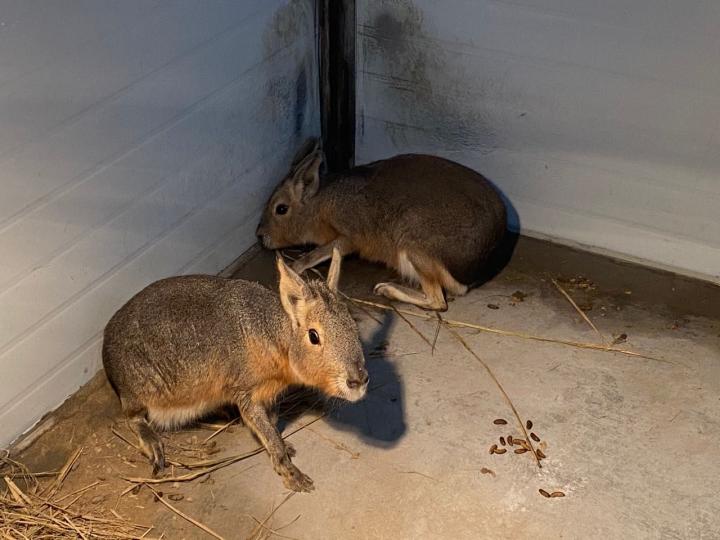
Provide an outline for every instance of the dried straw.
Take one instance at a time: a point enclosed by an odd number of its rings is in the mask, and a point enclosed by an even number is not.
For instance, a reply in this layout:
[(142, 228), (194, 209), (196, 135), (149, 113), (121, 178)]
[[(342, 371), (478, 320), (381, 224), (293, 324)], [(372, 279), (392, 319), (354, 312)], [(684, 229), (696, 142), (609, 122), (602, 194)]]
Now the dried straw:
[(223, 540), (225, 539), (207, 526), (184, 513), (168, 502), (155, 491), (149, 484), (147, 487), (155, 496), (157, 501), (158, 501), (173, 512), (205, 532), (209, 535), (219, 540)]
[[(673, 364), (680, 364), (677, 362), (663, 359), (611, 346), (600, 344), (552, 338), (525, 333), (489, 327), (457, 320), (447, 319), (443, 319), (446, 327), (458, 327), (474, 329), (483, 332), (529, 340), (557, 344), (579, 348), (614, 353), (666, 363)], [(351, 297), (346, 297), (354, 303), (366, 305), (383, 310), (391, 310), (428, 321), (432, 320), (434, 317), (428, 314), (397, 308), (383, 304), (355, 298)]]
[(593, 330), (595, 331), (599, 338), (601, 343), (605, 343), (606, 339), (585, 313), (582, 311), (572, 298), (555, 279), (551, 279), (551, 281), (562, 295), (563, 295), (576, 311)]
[[(199, 469), (196, 472), (178, 476), (171, 475), (171, 476), (157, 478), (135, 477), (120, 477), (124, 480), (133, 484), (125, 490), (122, 494), (123, 495), (141, 485), (162, 484), (160, 483), (190, 481), (218, 470), (266, 451), (263, 446), (259, 446), (254, 449), (244, 453), (211, 460), (207, 460), (185, 464), (180, 464), (181, 467), (192, 470)], [(281, 438), (285, 439), (306, 428), (325, 417), (328, 413), (323, 413), (312, 420), (286, 434)]]
[(434, 351), (434, 344), (429, 341), (402, 313), (393, 305), (390, 306), (393, 310), (416, 334)]
[[(86, 491), (99, 484), (98, 481), (59, 498), (56, 495), (62, 488), (65, 481), (77, 463), (82, 453), (82, 448), (78, 448), (70, 457), (58, 474), (56, 479), (43, 486), (38, 482), (38, 475), (29, 472), (25, 466), (9, 458), (7, 454), (1, 458), (3, 479), (7, 491), (0, 492), (0, 537), (8, 539), (50, 538), (55, 539), (131, 539), (146, 538), (152, 527), (136, 524), (116, 516), (110, 518), (82, 513), (69, 509)], [(68, 504), (61, 506), (61, 502), (75, 495), (76, 497)], [(16, 483), (14, 479), (23, 480), (24, 489)]]
[(478, 355), (474, 351), (457, 331), (450, 327), (445, 325), (447, 329), (479, 363), (482, 365), (498, 388), (511, 409), (529, 445), (534, 458), (539, 468), (543, 468), (540, 460), (534, 448), (526, 430), (525, 424), (522, 420), (513, 402), (504, 388), (486, 362)]
[[(269, 537), (270, 535), (277, 534), (275, 531), (266, 526), (266, 524), (278, 510), (281, 507), (293, 496), (295, 495), (295, 492), (290, 492), (285, 497), (277, 506), (273, 508), (269, 514), (261, 521), (255, 520), (258, 524), (249, 536), (249, 540), (258, 540)], [(270, 533), (268, 534), (261, 534), (265, 531)], [(295, 518), (294, 522), (298, 518)]]
[(209, 436), (205, 439), (204, 438), (203, 443), (206, 443), (225, 430), (235, 423), (239, 421), (239, 418), (234, 418), (219, 428), (215, 431)]

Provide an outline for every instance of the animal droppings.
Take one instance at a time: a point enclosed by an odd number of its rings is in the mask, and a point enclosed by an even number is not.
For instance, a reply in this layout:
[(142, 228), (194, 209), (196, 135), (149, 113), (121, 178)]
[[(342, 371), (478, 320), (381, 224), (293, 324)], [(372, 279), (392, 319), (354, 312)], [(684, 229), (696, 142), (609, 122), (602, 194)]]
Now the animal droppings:
[(544, 459), (547, 457), (541, 449), (537, 449), (536, 452), (537, 457), (540, 459)]
[(505, 438), (501, 436), (499, 439), (500, 442), (502, 446), (505, 446), (506, 444)]
[(526, 424), (526, 428), (529, 430), (532, 429), (533, 425), (532, 421), (531, 420), (527, 420)]
[(555, 491), (550, 494), (550, 497), (553, 498), (561, 497), (565, 497), (565, 493), (561, 491)]
[(539, 489), (539, 493), (543, 496), (547, 498), (549, 498), (551, 497), (550, 493), (549, 493), (545, 490), (541, 488)]
[(489, 452), (491, 455), (495, 453), (496, 452), (498, 448), (497, 444), (494, 444), (490, 447)]
[(512, 436), (510, 434), (507, 438), (507, 441), (510, 446), (512, 446), (514, 444), (514, 440)]
[(526, 448), (519, 448), (514, 450), (514, 453), (518, 454), (522, 454), (528, 451)]
[(534, 433), (530, 433), (530, 437), (531, 437), (533, 441), (538, 442), (540, 442), (540, 438)]
[(496, 425), (506, 425), (507, 423), (508, 422), (504, 419), (499, 418), (497, 419), (496, 419), (492, 422)]
[(507, 449), (503, 448), (497, 448), (494, 453), (497, 454), (503, 454), (507, 452)]

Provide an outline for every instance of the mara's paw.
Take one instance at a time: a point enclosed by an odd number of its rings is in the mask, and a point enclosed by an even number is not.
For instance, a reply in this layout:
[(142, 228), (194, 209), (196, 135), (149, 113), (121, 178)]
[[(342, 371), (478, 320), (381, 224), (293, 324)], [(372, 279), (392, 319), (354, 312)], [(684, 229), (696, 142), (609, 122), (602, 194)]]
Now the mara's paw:
[(310, 492), (314, 490), (314, 484), (312, 479), (303, 473), (295, 466), (291, 464), (281, 473), (284, 485), (288, 488), (296, 492)]
[(162, 472), (165, 467), (164, 449), (162, 443), (159, 438), (155, 441), (149, 442), (147, 444), (150, 453), (149, 459), (152, 466), (152, 476), (155, 477)]
[(377, 284), (376, 284), (373, 289), (373, 293), (376, 295), (381, 296), (386, 296), (386, 290), (393, 284), (382, 282)]
[(164, 469), (165, 465), (164, 450), (161, 438), (158, 434), (154, 432), (146, 426), (142, 426), (139, 435), (140, 449), (147, 457), (152, 467), (152, 475), (156, 476)]

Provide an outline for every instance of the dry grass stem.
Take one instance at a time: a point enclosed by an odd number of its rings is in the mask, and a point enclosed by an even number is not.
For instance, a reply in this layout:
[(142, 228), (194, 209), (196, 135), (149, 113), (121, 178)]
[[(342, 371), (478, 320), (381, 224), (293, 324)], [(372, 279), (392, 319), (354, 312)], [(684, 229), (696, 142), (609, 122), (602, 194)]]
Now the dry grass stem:
[[(380, 326), (384, 323), (378, 318), (374, 316), (370, 310), (359, 304), (351, 304), (356, 308), (360, 310), (371, 319)], [(350, 298), (342, 292), (338, 291), (340, 295), (346, 299)]]
[(561, 294), (563, 295), (576, 311), (593, 330), (595, 331), (599, 338), (601, 343), (605, 343), (606, 339), (599, 330), (589, 318), (579, 307), (573, 299), (555, 279), (551, 279), (551, 281)]
[(485, 369), (498, 388), (511, 409), (530, 447), (532, 454), (536, 461), (538, 467), (542, 468), (541, 462), (534, 449), (524, 423), (513, 402), (504, 388), (486, 362), (478, 355), (474, 351), (460, 334), (450, 326), (445, 325), (446, 328), (463, 346)]
[(390, 308), (425, 342), (431, 349), (434, 349), (434, 345), (427, 338), (402, 314), (400, 310), (398, 310), (396, 306), (391, 304)]
[(158, 501), (182, 518), (191, 523), (211, 536), (219, 540), (223, 540), (225, 539), (207, 526), (181, 511), (166, 501), (151, 487), (147, 486), (153, 493)]
[(436, 312), (437, 319), (437, 323), (431, 349), (431, 355), (434, 355), (434, 353), (442, 322), (442, 318), (438, 312)]
[[(219, 458), (212, 460), (207, 460), (186, 464), (181, 464), (182, 468), (193, 469), (200, 469), (198, 471), (179, 476), (171, 476), (156, 478), (134, 477), (120, 477), (124, 480), (133, 484), (123, 491), (121, 495), (124, 495), (141, 485), (162, 484), (160, 483), (190, 481), (261, 453), (265, 451), (264, 446), (259, 446), (253, 450), (240, 454)], [(324, 413), (284, 435), (282, 438), (285, 439), (306, 428), (325, 417), (328, 413)]]
[(79, 447), (70, 456), (64, 465), (60, 470), (57, 477), (54, 482), (49, 485), (49, 497), (52, 497), (62, 486), (67, 476), (79, 458), (83, 451), (83, 447)]
[[(267, 528), (265, 525), (272, 517), (276, 513), (278, 509), (282, 507), (291, 497), (295, 495), (295, 492), (289, 492), (285, 497), (277, 506), (273, 508), (269, 514), (259, 523), (251, 533), (249, 537), (250, 540), (260, 540), (262, 531)], [(255, 521), (259, 521), (256, 518)]]
[(86, 491), (102, 483), (101, 481), (96, 481), (84, 487), (67, 494), (59, 498), (54, 502), (58, 503), (74, 495), (81, 494)]
[[(445, 327), (449, 326), (474, 329), (483, 332), (529, 340), (563, 345), (572, 347), (620, 354), (660, 362), (672, 364), (679, 364), (679, 362), (671, 361), (627, 350), (601, 344), (583, 342), (545, 337), (521, 332), (512, 331), (489, 327), (457, 320), (447, 319), (443, 319)], [(348, 297), (353, 302), (370, 306), (378, 309), (387, 310), (396, 310), (401, 313), (426, 320), (432, 320), (432, 316), (422, 313), (396, 308), (379, 303)]]
[(359, 452), (354, 452), (343, 443), (335, 440), (325, 435), (314, 429), (309, 428), (309, 432), (310, 431), (322, 439), (329, 443), (336, 449), (347, 453), (353, 459), (359, 458), (360, 454)]
[(235, 423), (239, 421), (239, 418), (235, 418), (230, 421), (222, 426), (205, 439), (204, 438), (203, 443), (206, 443)]
[[(135, 539), (146, 536), (152, 528), (145, 525), (134, 524), (124, 519), (111, 519), (85, 514), (69, 509), (85, 492), (101, 482), (96, 482), (59, 498), (54, 497), (64, 482), (75, 467), (82, 453), (81, 447), (72, 454), (54, 480), (42, 487), (34, 474), (29, 472), (25, 466), (11, 459), (7, 455), (0, 459), (4, 464), (3, 479), (8, 490), (0, 492), (0, 537), (10, 539), (48, 538), (65, 540), (81, 538), (86, 539)], [(26, 486), (24, 490), (14, 481), (14, 477), (23, 480)], [(76, 497), (68, 504), (61, 507), (60, 503), (72, 496)]]

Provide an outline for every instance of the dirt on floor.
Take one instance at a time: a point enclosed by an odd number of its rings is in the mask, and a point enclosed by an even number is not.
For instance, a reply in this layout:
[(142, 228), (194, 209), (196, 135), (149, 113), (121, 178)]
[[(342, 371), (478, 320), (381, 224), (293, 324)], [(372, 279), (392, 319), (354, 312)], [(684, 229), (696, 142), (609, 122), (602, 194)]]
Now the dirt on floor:
[[(314, 538), (479, 538), (498, 534), (514, 538), (720, 538), (720, 505), (712, 479), (718, 477), (717, 442), (720, 431), (720, 287), (531, 239), (520, 238), (509, 261), (486, 284), (451, 302), (444, 319), (471, 324), (440, 327), (434, 317), (399, 304), (407, 313), (354, 304), (371, 376), (368, 398), (352, 406), (330, 408), (310, 394), (292, 396), (284, 405), (281, 427), (299, 451), (295, 463), (316, 481), (316, 493), (289, 496), (251, 434), (227, 410), (199, 425), (164, 435), (168, 456), (176, 464), (164, 473), (170, 478), (196, 474), (197, 478), (145, 484), (151, 469), (119, 414), (118, 400), (101, 372), (13, 448), (12, 456), (35, 472), (57, 472), (77, 449), (83, 450), (59, 492), (77, 513), (120, 517), (151, 528), (148, 537), (211, 538), (199, 523), (224, 538), (274, 537)], [(388, 304), (371, 295), (373, 283), (393, 276), (390, 271), (355, 259), (345, 262), (340, 288), (352, 297)], [(271, 253), (258, 252), (235, 275), (276, 286)], [(642, 356), (598, 350), (610, 345)], [(518, 423), (504, 391), (521, 419)], [(539, 468), (534, 455), (544, 457)]]

